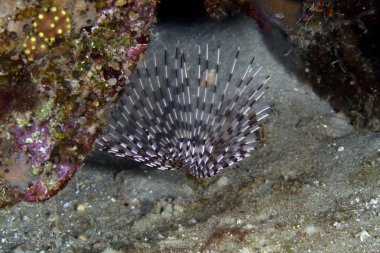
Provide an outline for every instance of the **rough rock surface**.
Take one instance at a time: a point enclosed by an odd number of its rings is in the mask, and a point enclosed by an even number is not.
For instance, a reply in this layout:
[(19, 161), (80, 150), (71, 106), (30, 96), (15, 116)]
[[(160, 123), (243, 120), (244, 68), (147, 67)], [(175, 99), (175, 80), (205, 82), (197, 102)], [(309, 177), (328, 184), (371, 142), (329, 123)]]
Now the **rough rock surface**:
[(109, 112), (117, 100), (127, 78), (134, 69), (136, 63), (146, 48), (150, 37), (150, 29), (155, 20), (156, 0), (130, 1), (87, 1), (83, 0), (71, 1), (12, 1), (1, 0), (0, 5), (0, 208), (24, 200), (32, 202), (46, 200), (61, 189), (82, 165), (84, 159), (91, 150), (93, 142), (101, 132), (108, 119)]
[(328, 100), (334, 109), (343, 112), (348, 115), (353, 125), (358, 128), (363, 128), (373, 131), (380, 131), (380, 64), (379, 60), (380, 54), (378, 45), (380, 42), (377, 35), (378, 25), (380, 21), (380, 2), (375, 0), (362, 1), (352, 0), (307, 0), (303, 1), (295, 0), (205, 0), (205, 5), (210, 16), (218, 20), (237, 13), (242, 13), (253, 18), (259, 22), (263, 28), (268, 29), (273, 25), (282, 29), (287, 36), (289, 41), (294, 45), (293, 54), (298, 55), (295, 59), (304, 69), (304, 74), (309, 80), (315, 91), (322, 97)]

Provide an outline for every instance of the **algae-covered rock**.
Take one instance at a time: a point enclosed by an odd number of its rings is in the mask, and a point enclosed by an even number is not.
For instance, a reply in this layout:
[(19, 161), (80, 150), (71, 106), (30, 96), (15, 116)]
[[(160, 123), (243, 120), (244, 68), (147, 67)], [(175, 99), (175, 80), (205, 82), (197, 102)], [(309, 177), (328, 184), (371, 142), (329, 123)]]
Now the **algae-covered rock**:
[(316, 92), (322, 97), (329, 100), (334, 109), (343, 112), (350, 117), (352, 124), (358, 128), (362, 128), (374, 131), (380, 131), (380, 85), (379, 40), (377, 34), (378, 26), (380, 19), (378, 14), (380, 10), (380, 2), (375, 0), (361, 1), (345, 0), (214, 0), (205, 0), (205, 6), (210, 16), (218, 20), (237, 13), (242, 13), (255, 19), (265, 29), (272, 28), (271, 24), (280, 28), (282, 32), (294, 46), (294, 50), (289, 51), (289, 59), (295, 60), (304, 71), (303, 76), (307, 77)]
[(153, 0), (131, 1), (86, 1), (82, 0), (72, 1), (40, 0), (42, 1), (0, 1), (0, 207), (10, 205), (22, 200), (35, 202), (48, 199), (61, 189), (82, 165), (84, 158), (92, 149), (93, 142), (101, 132), (115, 103), (118, 99), (127, 78), (134, 69), (137, 62), (144, 52), (150, 37), (150, 29), (155, 20), (154, 13), (157, 1)]
[(378, 13), (380, 9), (380, 3), (374, 0), (364, 1), (349, 1), (336, 0), (332, 1), (307, 1), (305, 17), (298, 28), (293, 32), (289, 34), (290, 41), (297, 46), (298, 55), (305, 66), (305, 73), (309, 78), (314, 89), (320, 96), (329, 100), (334, 109), (345, 112), (351, 118), (351, 122), (354, 126), (375, 131), (380, 131), (380, 65), (379, 60), (380, 52), (378, 47), (379, 41), (377, 34), (377, 28), (380, 21)]

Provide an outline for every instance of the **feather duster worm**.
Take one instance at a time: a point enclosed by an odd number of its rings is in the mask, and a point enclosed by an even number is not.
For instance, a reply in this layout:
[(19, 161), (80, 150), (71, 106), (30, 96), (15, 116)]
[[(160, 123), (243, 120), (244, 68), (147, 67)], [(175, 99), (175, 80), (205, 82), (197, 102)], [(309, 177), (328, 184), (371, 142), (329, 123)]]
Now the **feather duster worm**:
[(231, 65), (228, 71), (221, 72), (224, 68), (220, 61), (221, 50), (217, 47), (215, 63), (211, 64), (209, 57), (208, 45), (203, 56), (199, 45), (195, 67), (188, 66), (188, 62), (184, 52), (177, 46), (174, 57), (170, 57), (165, 49), (162, 63), (158, 63), (156, 55), (153, 56), (152, 68), (145, 62), (125, 89), (125, 93), (104, 134), (97, 142), (101, 149), (117, 156), (130, 158), (151, 167), (162, 169), (172, 169), (185, 168), (189, 170), (191, 174), (198, 178), (210, 177), (248, 156), (250, 152), (255, 149), (254, 145), (256, 140), (254, 133), (260, 128), (259, 122), (270, 114), (270, 106), (260, 105), (258, 101), (268, 87), (269, 76), (263, 74), (262, 67), (254, 63), (253, 57), (240, 78), (234, 76), (235, 71), (240, 65), (238, 49), (234, 57), (230, 57)]

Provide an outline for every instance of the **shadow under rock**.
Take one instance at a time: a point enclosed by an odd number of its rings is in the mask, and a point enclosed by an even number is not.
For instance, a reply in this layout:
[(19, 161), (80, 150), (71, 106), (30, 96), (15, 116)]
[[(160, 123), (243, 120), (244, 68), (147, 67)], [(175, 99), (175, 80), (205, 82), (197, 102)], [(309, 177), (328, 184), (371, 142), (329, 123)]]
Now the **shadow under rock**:
[(294, 73), (297, 77), (301, 77), (304, 70), (303, 66), (300, 64), (299, 57), (296, 53), (297, 49), (294, 45), (289, 42), (286, 34), (280, 29), (274, 26), (270, 29), (266, 30), (261, 29), (260, 32), (262, 36), (264, 42), (269, 51), (277, 61), (280, 64), (284, 66), (288, 73)]
[(94, 168), (92, 169), (99, 170), (103, 170), (105, 169), (114, 173), (115, 175), (122, 171), (126, 170), (135, 171), (136, 174), (142, 174), (144, 173), (140, 163), (134, 161), (128, 158), (116, 157), (105, 152), (99, 151), (92, 151), (86, 158), (84, 164), (89, 165)]
[(200, 18), (209, 17), (204, 7), (204, 0), (184, 0), (180, 1), (176, 0), (161, 0), (158, 9), (157, 17), (158, 21), (164, 21), (171, 20), (175, 22), (184, 22), (188, 21), (190, 22)]
[(111, 173), (116, 176), (123, 172), (127, 172), (129, 176), (130, 175), (145, 178), (152, 176), (157, 182), (161, 180), (167, 181), (178, 182), (187, 179), (186, 170), (182, 169), (176, 170), (160, 170), (155, 168), (151, 168), (143, 165), (142, 163), (136, 162), (130, 159), (121, 157), (116, 157), (113, 155), (100, 151), (92, 151), (86, 158), (84, 163), (86, 167), (90, 167), (91, 170), (100, 171), (104, 172)]

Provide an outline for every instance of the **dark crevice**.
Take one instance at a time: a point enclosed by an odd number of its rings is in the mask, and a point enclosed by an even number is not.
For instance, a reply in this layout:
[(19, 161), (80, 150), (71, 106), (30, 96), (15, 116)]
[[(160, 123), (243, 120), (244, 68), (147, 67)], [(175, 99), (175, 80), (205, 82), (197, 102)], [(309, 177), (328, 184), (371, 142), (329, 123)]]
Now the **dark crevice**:
[(203, 0), (180, 0), (182, 1), (174, 0), (161, 0), (161, 1), (158, 7), (158, 11), (157, 15), (158, 21), (172, 21), (187, 22), (193, 21), (199, 19), (203, 19), (208, 17), (207, 13), (205, 9)]

